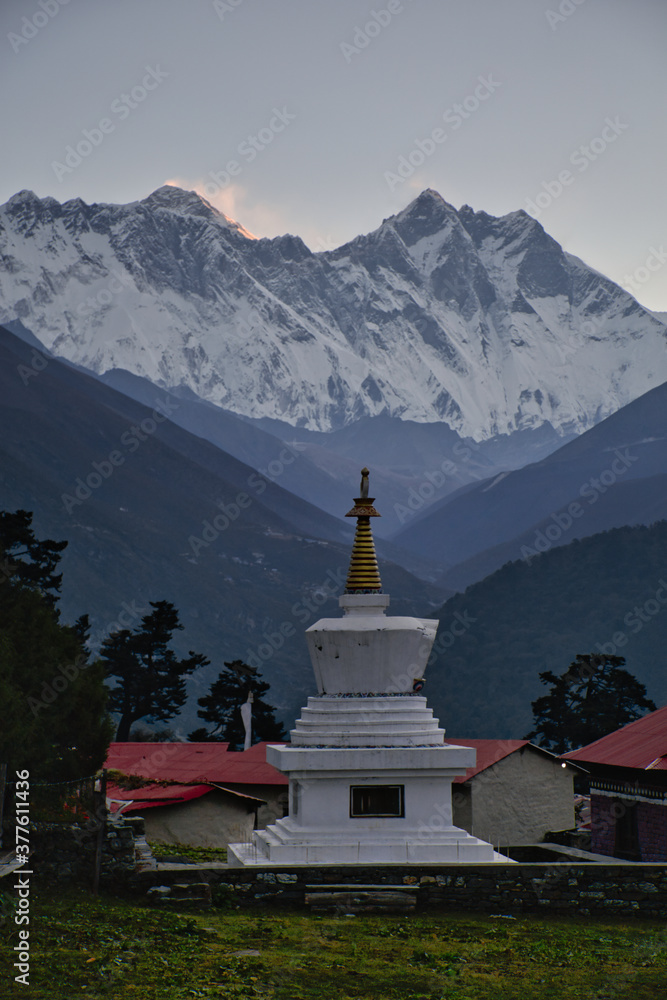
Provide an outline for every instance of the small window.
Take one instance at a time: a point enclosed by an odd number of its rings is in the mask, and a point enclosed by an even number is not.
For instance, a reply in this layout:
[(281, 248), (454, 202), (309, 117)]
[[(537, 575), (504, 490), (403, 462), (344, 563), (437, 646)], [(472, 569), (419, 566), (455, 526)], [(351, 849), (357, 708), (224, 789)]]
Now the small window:
[(404, 817), (404, 785), (365, 785), (363, 786), (350, 786), (350, 817)]

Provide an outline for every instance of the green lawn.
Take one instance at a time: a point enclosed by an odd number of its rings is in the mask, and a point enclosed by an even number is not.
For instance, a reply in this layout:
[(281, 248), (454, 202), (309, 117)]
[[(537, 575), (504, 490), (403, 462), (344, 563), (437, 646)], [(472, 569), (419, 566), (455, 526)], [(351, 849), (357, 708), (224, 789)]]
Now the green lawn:
[(83, 892), (43, 890), (32, 897), (30, 989), (14, 983), (12, 946), (17, 942), (15, 925), (7, 906), (0, 934), (0, 998), (23, 996), (48, 1000), (69, 1000), (73, 997), (187, 1000), (191, 998), (273, 998), (277, 1000), (418, 1000), (530, 1000), (534, 998), (602, 1000), (663, 1000), (667, 991), (667, 926), (643, 921), (617, 923), (541, 917), (496, 918), (473, 915), (322, 917), (296, 911), (217, 909), (191, 914), (169, 912), (108, 896), (95, 899)]
[(169, 862), (175, 857), (199, 864), (209, 862), (227, 862), (227, 848), (202, 848), (178, 844), (165, 844), (150, 841), (149, 845), (154, 858), (160, 862)]

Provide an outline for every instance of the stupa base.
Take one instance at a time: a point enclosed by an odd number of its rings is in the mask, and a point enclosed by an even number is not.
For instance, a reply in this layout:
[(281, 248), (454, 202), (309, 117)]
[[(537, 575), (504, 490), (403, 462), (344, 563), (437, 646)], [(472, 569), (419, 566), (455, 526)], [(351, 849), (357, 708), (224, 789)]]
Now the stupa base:
[(348, 865), (396, 864), (397, 865), (490, 863), (511, 861), (507, 857), (496, 852), (491, 845), (453, 826), (426, 837), (415, 832), (414, 836), (349, 839), (320, 831), (309, 831), (289, 826), (288, 821), (282, 820), (262, 831), (256, 831), (251, 842), (228, 845), (228, 864), (233, 867), (300, 866), (337, 864)]

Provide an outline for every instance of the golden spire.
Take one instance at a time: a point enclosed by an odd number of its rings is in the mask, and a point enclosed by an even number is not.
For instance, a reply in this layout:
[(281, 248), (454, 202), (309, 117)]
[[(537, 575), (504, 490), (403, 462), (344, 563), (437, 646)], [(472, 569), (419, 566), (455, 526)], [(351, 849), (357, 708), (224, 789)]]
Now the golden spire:
[(357, 525), (346, 585), (346, 594), (381, 593), (382, 587), (370, 524), (370, 518), (382, 516), (373, 508), (374, 498), (369, 497), (369, 470), (364, 467), (361, 471), (360, 497), (355, 499), (355, 506), (344, 516), (357, 518)]

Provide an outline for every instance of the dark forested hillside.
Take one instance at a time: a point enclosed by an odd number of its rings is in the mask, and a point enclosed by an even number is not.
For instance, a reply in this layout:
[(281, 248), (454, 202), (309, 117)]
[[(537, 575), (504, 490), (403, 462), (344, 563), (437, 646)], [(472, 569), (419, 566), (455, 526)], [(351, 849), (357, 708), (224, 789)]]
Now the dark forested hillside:
[(620, 527), (550, 551), (531, 560), (514, 562), (447, 601), (438, 615), (441, 622), (427, 678), (428, 701), (451, 737), (523, 737), (532, 727), (531, 701), (545, 692), (537, 675), (547, 668), (561, 674), (578, 653), (601, 651), (626, 657), (628, 670), (646, 685), (648, 694), (659, 706), (667, 702), (667, 520), (648, 527)]
[(481, 580), (506, 563), (527, 555), (526, 548), (538, 552), (623, 525), (648, 525), (667, 517), (665, 482), (667, 471), (667, 383), (651, 390), (540, 461), (467, 488), (423, 508), (392, 538), (404, 548), (439, 559), (447, 584), (456, 590)]
[[(350, 554), (351, 530), (345, 522), (327, 515), (213, 445), (179, 427), (165, 417), (179, 400), (160, 392), (151, 409), (52, 357), (42, 354), (0, 327), (0, 509), (32, 511), (36, 533), (69, 543), (63, 557), (64, 582), (61, 606), (64, 622), (72, 622), (83, 613), (89, 613), (95, 649), (110, 630), (135, 625), (150, 610), (149, 601), (173, 601), (184, 627), (174, 645), (182, 657), (192, 648), (210, 657), (211, 665), (191, 677), (184, 726), (197, 725), (196, 699), (207, 691), (225, 659), (259, 657), (282, 720), (291, 720), (315, 685), (302, 632), (326, 610), (338, 614), (337, 596), (344, 584)], [(443, 591), (382, 560), (384, 584), (395, 596), (392, 606), (396, 613), (411, 613), (442, 598)], [(350, 500), (357, 488), (358, 480), (350, 484)]]

